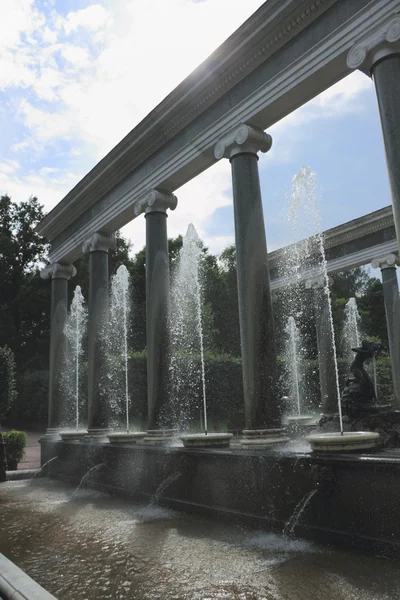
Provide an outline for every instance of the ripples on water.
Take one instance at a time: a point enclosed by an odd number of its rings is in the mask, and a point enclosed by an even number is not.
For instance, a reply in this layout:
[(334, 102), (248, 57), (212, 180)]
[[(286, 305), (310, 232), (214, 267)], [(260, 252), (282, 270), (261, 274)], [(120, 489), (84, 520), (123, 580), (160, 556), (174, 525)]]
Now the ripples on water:
[(392, 600), (400, 597), (400, 567), (393, 561), (348, 552), (326, 549), (303, 541), (241, 528), (198, 517), (189, 516), (155, 506), (139, 505), (87, 490), (70, 503), (71, 490), (56, 482), (43, 479), (34, 487), (11, 482), (0, 485), (0, 550), (60, 600), (291, 600)]

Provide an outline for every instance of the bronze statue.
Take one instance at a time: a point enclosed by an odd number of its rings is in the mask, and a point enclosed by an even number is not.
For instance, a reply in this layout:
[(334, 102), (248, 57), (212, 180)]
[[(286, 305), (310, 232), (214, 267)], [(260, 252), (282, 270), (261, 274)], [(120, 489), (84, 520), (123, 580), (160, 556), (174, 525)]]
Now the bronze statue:
[(354, 360), (349, 367), (353, 377), (347, 379), (342, 395), (341, 403), (345, 413), (352, 417), (356, 414), (364, 411), (369, 412), (374, 410), (374, 406), (377, 402), (374, 385), (369, 375), (364, 367), (364, 363), (368, 360), (378, 357), (382, 349), (382, 345), (374, 342), (363, 340), (360, 348), (352, 348), (356, 355)]

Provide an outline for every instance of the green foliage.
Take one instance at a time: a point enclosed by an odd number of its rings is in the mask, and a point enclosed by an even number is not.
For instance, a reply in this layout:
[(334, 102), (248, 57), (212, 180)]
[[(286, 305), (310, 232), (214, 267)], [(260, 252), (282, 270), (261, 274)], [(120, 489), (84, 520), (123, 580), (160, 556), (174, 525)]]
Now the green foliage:
[(48, 402), (48, 385), (49, 373), (47, 368), (45, 369), (38, 369), (28, 370), (20, 373), (17, 380), (17, 384), (18, 398), (9, 414), (8, 422), (15, 424), (23, 424), (25, 427), (34, 425), (38, 427), (42, 426), (47, 422)]
[(6, 460), (8, 464), (15, 462), (20, 462), (25, 454), (25, 450), (27, 442), (27, 435), (24, 431), (12, 430), (7, 432), (3, 432), (3, 437), (5, 448)]
[(45, 260), (48, 247), (43, 238), (35, 232), (35, 228), (44, 216), (42, 207), (34, 196), (27, 201), (18, 204), (11, 201), (10, 196), (0, 196), (0, 271), (1, 291), (0, 314), (0, 346), (8, 345), (14, 353), (17, 365), (17, 370), (35, 355), (40, 357), (40, 351), (47, 347), (49, 324), (50, 298), (50, 286), (44, 286), (39, 277), (38, 265)]
[(15, 375), (15, 362), (13, 352), (6, 346), (1, 348), (0, 349), (0, 419), (5, 417), (14, 403), (17, 397)]

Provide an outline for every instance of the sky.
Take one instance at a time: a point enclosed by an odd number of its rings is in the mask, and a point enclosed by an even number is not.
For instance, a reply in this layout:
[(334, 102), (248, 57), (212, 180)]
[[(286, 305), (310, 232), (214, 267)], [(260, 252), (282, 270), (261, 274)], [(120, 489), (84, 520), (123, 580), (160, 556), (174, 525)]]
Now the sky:
[[(8, 193), (17, 203), (35, 195), (48, 211), (54, 207), (79, 180), (201, 62), (262, 4), (260, 0), (101, 0), (0, 0), (0, 194)], [(287, 243), (286, 219), (292, 178), (304, 163), (317, 173), (322, 229), (330, 228), (390, 204), (390, 196), (377, 103), (372, 81), (362, 73), (355, 72), (272, 127), (273, 146), (270, 152), (260, 156), (259, 166), (268, 249), (272, 250)], [(218, 252), (235, 240), (229, 161), (224, 160), (176, 191), (179, 206), (168, 217), (168, 233), (170, 237), (185, 233), (188, 224), (192, 222), (211, 251)], [(122, 230), (132, 242), (134, 252), (141, 249), (145, 241), (145, 222), (142, 215)]]

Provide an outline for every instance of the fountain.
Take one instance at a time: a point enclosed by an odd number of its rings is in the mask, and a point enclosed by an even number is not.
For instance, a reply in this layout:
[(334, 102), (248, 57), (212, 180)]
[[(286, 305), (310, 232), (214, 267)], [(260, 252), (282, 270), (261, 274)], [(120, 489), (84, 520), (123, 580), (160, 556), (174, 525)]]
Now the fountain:
[(285, 356), (287, 361), (291, 394), (290, 398), (295, 400), (295, 408), (298, 414), (288, 416), (287, 421), (289, 428), (294, 433), (300, 433), (302, 426), (312, 421), (313, 417), (302, 414), (302, 409), (300, 395), (301, 371), (301, 348), (302, 348), (300, 331), (293, 316), (289, 316), (285, 330), (287, 335)]
[(64, 331), (68, 343), (65, 360), (64, 387), (65, 396), (68, 403), (68, 408), (73, 407), (73, 417), (70, 410), (67, 416), (68, 425), (72, 425), (74, 419), (74, 427), (67, 430), (62, 430), (60, 434), (63, 440), (80, 440), (87, 434), (86, 430), (80, 428), (81, 378), (81, 372), (84, 355), (84, 350), (83, 341), (86, 335), (87, 319), (87, 311), (84, 298), (79, 284), (75, 289)]
[[(186, 420), (185, 409), (189, 414), (193, 407), (193, 398), (199, 391), (202, 398), (204, 424), (202, 433), (190, 433), (179, 436), (186, 447), (220, 447), (228, 446), (232, 435), (228, 433), (210, 433), (208, 429), (206, 391), (206, 381), (204, 351), (204, 334), (202, 300), (201, 265), (202, 247), (194, 225), (190, 224), (184, 237), (172, 286), (171, 294), (173, 307), (171, 329), (172, 354), (171, 359), (171, 368), (172, 390), (174, 399), (179, 405), (179, 418)], [(200, 391), (197, 387), (200, 380)]]
[(292, 202), (293, 209), (298, 213), (300, 206), (304, 205), (309, 221), (316, 231), (308, 242), (310, 249), (308, 257), (312, 259), (312, 264), (308, 264), (314, 277), (319, 278), (322, 284), (321, 294), (323, 295), (328, 307), (330, 332), (332, 341), (335, 372), (336, 395), (339, 419), (339, 432), (313, 434), (306, 437), (313, 450), (325, 452), (331, 451), (335, 452), (371, 448), (376, 447), (377, 434), (369, 432), (344, 432), (341, 400), (340, 393), (335, 334), (333, 319), (326, 257), (319, 208), (319, 200), (316, 182), (316, 175), (307, 166), (303, 166), (293, 179)]
[[(111, 280), (111, 290), (109, 324), (107, 331), (107, 347), (108, 353), (110, 398), (113, 398), (112, 407), (114, 414), (124, 414), (124, 421), (125, 431), (114, 431), (106, 435), (111, 443), (134, 443), (143, 439), (147, 434), (146, 432), (130, 431), (129, 409), (130, 405), (128, 370), (128, 339), (130, 328), (131, 307), (129, 273), (125, 266), (121, 265)], [(122, 411), (119, 399), (121, 395), (123, 399)], [(118, 415), (116, 421), (118, 422)]]
[(360, 324), (361, 318), (358, 311), (356, 299), (352, 296), (346, 304), (344, 311), (345, 315), (343, 330), (344, 354), (350, 364), (353, 360), (353, 355), (352, 348), (358, 347), (361, 341)]

